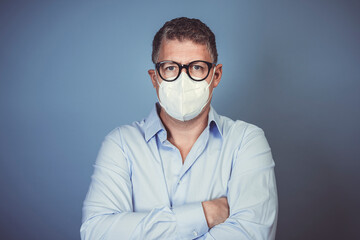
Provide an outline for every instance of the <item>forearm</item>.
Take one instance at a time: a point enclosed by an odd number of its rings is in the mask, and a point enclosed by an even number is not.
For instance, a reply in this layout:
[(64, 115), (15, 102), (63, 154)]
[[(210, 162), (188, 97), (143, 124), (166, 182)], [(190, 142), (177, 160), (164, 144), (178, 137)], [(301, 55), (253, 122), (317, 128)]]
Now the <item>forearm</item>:
[(130, 239), (136, 228), (141, 222), (143, 218), (148, 214), (146, 213), (134, 213), (122, 212), (124, 213), (102, 214), (98, 215), (84, 221), (81, 227), (80, 232), (82, 240), (95, 239), (120, 239), (118, 238), (126, 239)]
[(277, 195), (273, 167), (269, 166), (268, 168), (252, 172), (232, 179), (231, 185), (238, 182), (244, 183), (241, 186), (242, 192), (230, 190), (228, 196), (230, 211), (230, 215), (225, 222), (217, 225), (210, 229), (208, 233), (199, 238), (208, 240), (219, 239), (225, 240), (228, 239), (248, 239), (271, 240), (275, 239), (277, 220), (277, 208), (278, 210)]
[(200, 240), (219, 240), (217, 239), (226, 240), (238, 239), (241, 240), (250, 240), (254, 239), (265, 240), (275, 240), (276, 223), (276, 219), (273, 224), (269, 226), (256, 223), (254, 223), (236, 218), (228, 218), (224, 223), (217, 225), (211, 229), (205, 234), (198, 238)]
[(201, 203), (193, 203), (180, 206), (178, 206), (171, 209), (167, 207), (155, 208), (149, 212), (121, 212), (110, 214), (100, 214), (85, 220), (81, 228), (81, 239), (120, 239), (191, 239), (204, 234), (208, 231), (208, 229), (202, 209)]

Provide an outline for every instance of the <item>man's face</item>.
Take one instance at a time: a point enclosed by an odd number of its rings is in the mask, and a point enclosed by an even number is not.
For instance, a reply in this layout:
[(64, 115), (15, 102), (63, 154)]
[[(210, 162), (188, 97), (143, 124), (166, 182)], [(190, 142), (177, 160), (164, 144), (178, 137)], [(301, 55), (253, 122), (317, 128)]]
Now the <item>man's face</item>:
[[(181, 64), (187, 64), (193, 61), (197, 60), (201, 60), (209, 62), (213, 62), (211, 56), (206, 46), (202, 44), (197, 44), (189, 40), (180, 41), (178, 40), (163, 40), (159, 51), (158, 62), (168, 60), (177, 62)], [(221, 78), (222, 72), (222, 65), (218, 64), (215, 71), (214, 75), (214, 79), (209, 87), (210, 95), (214, 89), (219, 83)], [(162, 80), (158, 73), (156, 75), (154, 70), (149, 70), (148, 72), (151, 78), (154, 88), (156, 88), (157, 95), (159, 96), (158, 90), (159, 88), (157, 81), (161, 84)], [(214, 67), (210, 71), (210, 73), (204, 81), (210, 82), (213, 75)], [(182, 69), (182, 71), (186, 72), (186, 69)]]

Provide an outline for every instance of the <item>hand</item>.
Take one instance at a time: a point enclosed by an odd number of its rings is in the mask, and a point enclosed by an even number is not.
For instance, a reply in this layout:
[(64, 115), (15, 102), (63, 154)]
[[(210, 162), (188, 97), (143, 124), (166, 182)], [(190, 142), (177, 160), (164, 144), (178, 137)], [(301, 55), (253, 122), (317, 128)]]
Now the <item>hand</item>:
[(215, 227), (214, 226), (224, 222), (229, 216), (229, 206), (226, 197), (222, 197), (217, 199), (202, 202), (202, 204), (207, 222), (209, 228)]

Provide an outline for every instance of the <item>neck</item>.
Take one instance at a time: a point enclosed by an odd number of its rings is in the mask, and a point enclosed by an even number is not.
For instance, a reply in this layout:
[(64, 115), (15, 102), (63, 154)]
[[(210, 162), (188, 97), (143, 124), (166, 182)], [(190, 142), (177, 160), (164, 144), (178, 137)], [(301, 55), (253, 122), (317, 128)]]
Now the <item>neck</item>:
[(172, 143), (176, 147), (178, 148), (182, 156), (184, 162), (187, 155), (193, 145), (206, 127), (208, 122), (208, 114), (210, 110), (210, 104), (208, 104), (204, 109), (198, 116), (193, 119), (184, 122), (173, 118), (166, 113), (164, 109), (161, 108), (160, 113), (160, 117), (167, 131), (167, 137), (168, 141)]

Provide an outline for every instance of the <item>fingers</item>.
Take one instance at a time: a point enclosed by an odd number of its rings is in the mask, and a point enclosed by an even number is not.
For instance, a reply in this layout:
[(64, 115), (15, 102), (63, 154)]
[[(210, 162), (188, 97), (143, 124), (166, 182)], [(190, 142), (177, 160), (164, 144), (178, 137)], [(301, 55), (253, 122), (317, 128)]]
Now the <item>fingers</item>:
[(214, 226), (224, 222), (229, 216), (229, 207), (228, 202), (226, 197), (222, 197), (217, 199), (206, 201), (202, 203), (205, 215), (209, 228), (211, 228)]

